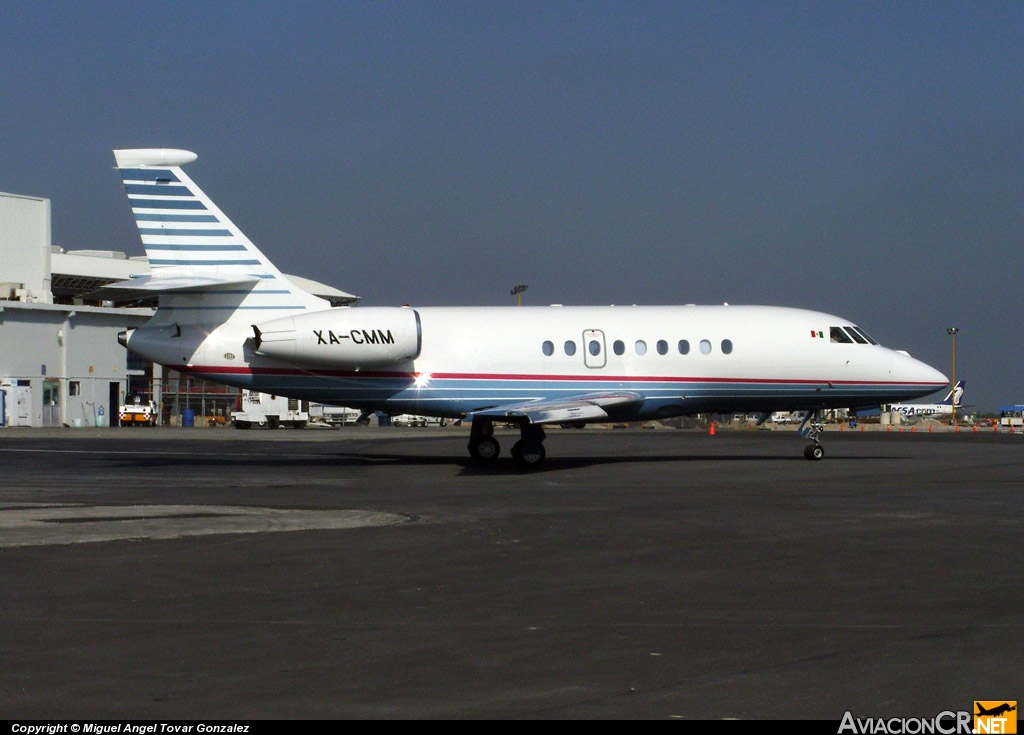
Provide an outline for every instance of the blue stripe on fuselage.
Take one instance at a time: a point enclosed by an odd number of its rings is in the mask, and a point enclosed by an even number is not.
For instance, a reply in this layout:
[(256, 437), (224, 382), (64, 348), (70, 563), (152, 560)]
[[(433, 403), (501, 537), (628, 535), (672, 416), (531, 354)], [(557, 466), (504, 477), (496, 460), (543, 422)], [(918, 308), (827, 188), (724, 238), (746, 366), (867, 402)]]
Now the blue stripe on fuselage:
[(257, 371), (253, 374), (234, 374), (196, 369), (195, 373), (213, 380), (249, 389), (330, 403), (402, 413), (423, 413), (455, 416), (492, 407), (532, 400), (558, 400), (595, 392), (632, 390), (646, 397), (643, 406), (635, 412), (636, 420), (660, 418), (670, 414), (701, 413), (720, 410), (751, 411), (769, 410), (775, 405), (828, 408), (872, 405), (902, 392), (914, 392), (916, 386), (884, 384), (833, 384), (831, 389), (825, 381), (791, 382), (682, 379), (595, 380), (571, 377), (562, 379), (431, 378), (426, 386), (416, 386), (416, 376), (406, 373), (373, 377), (350, 374), (316, 374), (285, 371)]

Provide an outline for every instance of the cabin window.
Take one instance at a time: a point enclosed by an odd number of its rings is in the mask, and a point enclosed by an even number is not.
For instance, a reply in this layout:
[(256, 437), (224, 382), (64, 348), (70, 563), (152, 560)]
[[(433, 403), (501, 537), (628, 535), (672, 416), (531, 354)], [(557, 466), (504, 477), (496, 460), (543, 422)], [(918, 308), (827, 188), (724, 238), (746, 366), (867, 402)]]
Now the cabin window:
[(699, 344), (701, 353), (706, 355), (711, 353), (712, 347), (710, 341), (706, 339), (702, 339)]
[(625, 346), (623, 340), (616, 340), (613, 344), (613, 350), (615, 354), (620, 356), (624, 354), (625, 350)]
[(728, 339), (724, 339), (721, 343), (721, 349), (722, 353), (727, 355), (731, 353), (733, 349), (733, 345), (732, 341)]
[(637, 355), (645, 355), (647, 351), (647, 346), (645, 340), (637, 340), (635, 343), (635, 351)]
[(576, 346), (575, 342), (571, 340), (567, 340), (564, 345), (564, 350), (566, 355), (571, 356), (575, 355), (576, 351)]
[(552, 356), (554, 352), (554, 347), (553, 342), (549, 340), (543, 342), (542, 349), (544, 356)]
[(668, 351), (668, 345), (667, 341), (663, 340), (659, 340), (657, 343), (657, 351), (659, 355), (666, 355)]
[(601, 343), (597, 340), (592, 340), (588, 342), (588, 350), (591, 356), (596, 356), (600, 355), (601, 351)]
[(852, 343), (853, 341), (842, 327), (834, 326), (830, 328), (830, 341), (834, 343)]
[(680, 340), (678, 343), (678, 350), (679, 354), (683, 355), (687, 355), (690, 350), (690, 344), (688, 340)]

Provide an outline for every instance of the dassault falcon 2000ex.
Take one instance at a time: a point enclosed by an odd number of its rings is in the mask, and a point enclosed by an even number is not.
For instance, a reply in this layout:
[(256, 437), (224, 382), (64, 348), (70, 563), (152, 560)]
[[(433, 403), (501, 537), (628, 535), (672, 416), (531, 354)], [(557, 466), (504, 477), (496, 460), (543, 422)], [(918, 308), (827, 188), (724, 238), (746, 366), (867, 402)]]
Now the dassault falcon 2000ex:
[(501, 451), (492, 429), (495, 422), (518, 424), (522, 436), (510, 450), (515, 463), (530, 466), (544, 461), (544, 424), (641, 421), (712, 412), (804, 411), (801, 435), (811, 440), (804, 456), (822, 458), (820, 411), (830, 408), (865, 407), (925, 396), (947, 385), (945, 375), (902, 352), (882, 347), (851, 321), (824, 313), (772, 306), (416, 307), (330, 307), (329, 303), (294, 286), (182, 170), (197, 154), (175, 149), (116, 149), (115, 157), (151, 268), (150, 273), (112, 286), (158, 297), (158, 308), (148, 324), (122, 333), (119, 341), (133, 352), (176, 370), (245, 389), (373, 411), (471, 420), (469, 452), (477, 461), (493, 461)]

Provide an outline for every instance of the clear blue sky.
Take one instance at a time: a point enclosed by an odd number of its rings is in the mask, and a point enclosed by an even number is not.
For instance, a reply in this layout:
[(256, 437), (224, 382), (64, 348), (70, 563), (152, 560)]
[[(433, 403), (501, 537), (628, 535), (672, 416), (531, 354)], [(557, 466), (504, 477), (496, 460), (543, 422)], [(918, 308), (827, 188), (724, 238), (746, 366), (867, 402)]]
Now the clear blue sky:
[(526, 282), (525, 303), (769, 303), (820, 309), (854, 320), (888, 346), (905, 349), (948, 373), (952, 357), (946, 327), (957, 325), (957, 376), (968, 380), (967, 401), (986, 411), (1024, 400), (1024, 216), (1024, 4), (941, 2), (431, 2), (5, 3), (0, 24), (0, 190), (51, 198), (55, 245), (142, 252), (110, 151), (122, 147), (181, 147), (200, 154), (188, 172), (281, 268), (363, 296), (365, 304), (513, 304), (510, 287)]

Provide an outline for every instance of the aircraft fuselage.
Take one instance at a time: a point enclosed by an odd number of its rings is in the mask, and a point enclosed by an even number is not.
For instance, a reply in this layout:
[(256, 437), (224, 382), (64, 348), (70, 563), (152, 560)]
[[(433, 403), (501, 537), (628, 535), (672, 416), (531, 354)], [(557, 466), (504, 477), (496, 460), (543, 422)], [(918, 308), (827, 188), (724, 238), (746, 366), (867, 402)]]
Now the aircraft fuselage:
[(608, 391), (636, 391), (644, 399), (625, 408), (626, 418), (640, 420), (709, 412), (798, 410), (875, 405), (928, 395), (946, 384), (944, 375), (904, 353), (873, 344), (830, 342), (829, 328), (851, 322), (823, 313), (782, 307), (731, 306), (479, 307), (358, 307), (309, 312), (259, 325), (232, 321), (216, 326), (166, 324), (135, 329), (127, 344), (136, 353), (176, 369), (247, 389), (369, 410), (457, 417), (500, 405)]

